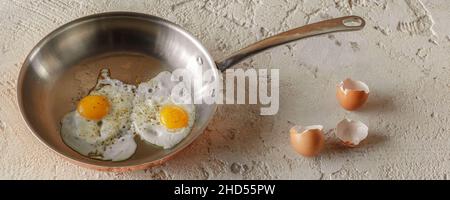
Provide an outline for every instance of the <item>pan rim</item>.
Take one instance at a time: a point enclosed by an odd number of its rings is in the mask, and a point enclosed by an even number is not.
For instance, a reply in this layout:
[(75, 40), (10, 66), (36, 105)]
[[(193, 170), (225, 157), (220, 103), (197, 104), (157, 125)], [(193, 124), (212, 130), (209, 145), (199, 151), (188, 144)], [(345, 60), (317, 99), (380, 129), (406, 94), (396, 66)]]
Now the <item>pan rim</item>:
[(68, 29), (81, 23), (85, 23), (91, 20), (97, 20), (103, 18), (113, 18), (117, 17), (124, 18), (131, 18), (149, 20), (165, 24), (174, 28), (182, 34), (186, 35), (194, 43), (200, 47), (200, 48), (208, 58), (206, 58), (211, 65), (214, 72), (215, 77), (219, 77), (220, 75), (212, 56), (199, 40), (190, 33), (180, 26), (167, 20), (156, 16), (143, 13), (119, 11), (113, 12), (106, 12), (94, 14), (75, 19), (64, 24), (56, 28), (41, 39), (30, 51), (26, 57), (20, 69), (16, 85), (16, 101), (20, 111), (21, 117), (31, 134), (36, 138), (45, 146), (67, 161), (86, 168), (104, 171), (111, 171), (118, 172), (140, 170), (160, 165), (171, 159), (177, 154), (191, 145), (199, 136), (203, 134), (205, 129), (212, 119), (217, 110), (217, 103), (209, 104), (212, 106), (212, 110), (207, 117), (207, 121), (199, 129), (199, 134), (183, 146), (173, 149), (166, 155), (158, 159), (152, 161), (126, 165), (115, 166), (111, 166), (112, 161), (106, 161), (111, 165), (89, 163), (82, 160), (76, 159), (61, 152), (56, 149), (41, 137), (35, 129), (30, 121), (28, 116), (25, 115), (25, 111), (23, 99), (23, 86), (25, 74), (30, 65), (29, 61), (37, 54), (42, 46), (54, 37)]

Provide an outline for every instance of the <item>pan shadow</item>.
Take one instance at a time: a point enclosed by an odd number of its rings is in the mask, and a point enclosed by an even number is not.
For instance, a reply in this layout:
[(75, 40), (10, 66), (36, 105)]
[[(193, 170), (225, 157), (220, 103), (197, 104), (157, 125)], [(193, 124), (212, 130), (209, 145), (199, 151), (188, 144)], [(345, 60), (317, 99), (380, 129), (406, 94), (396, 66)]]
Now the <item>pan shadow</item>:
[(374, 96), (369, 96), (369, 100), (367, 101), (366, 105), (362, 106), (361, 109), (357, 110), (358, 113), (375, 113), (373, 112), (382, 113), (380, 112), (385, 113), (394, 112), (395, 108), (392, 97), (387, 95), (378, 95)]
[[(187, 169), (191, 169), (210, 168), (215, 166), (218, 162), (223, 170), (228, 170), (231, 164), (224, 160), (218, 160), (217, 155), (226, 154), (239, 156), (244, 155), (255, 155), (261, 153), (260, 148), (266, 143), (261, 135), (271, 131), (273, 124), (273, 116), (260, 116), (260, 105), (219, 105), (217, 111), (205, 130), (195, 141), (172, 159), (162, 166), (175, 166), (181, 164)], [(200, 180), (206, 177), (199, 177)], [(206, 169), (212, 171), (216, 169)]]
[(208, 135), (211, 143), (210, 146), (214, 146), (219, 151), (226, 151), (244, 153), (250, 153), (247, 155), (251, 155), (257, 151), (259, 145), (264, 144), (264, 141), (262, 135), (265, 132), (271, 131), (273, 124), (273, 116), (260, 116), (260, 105), (220, 105), (216, 115), (208, 127), (210, 127)]

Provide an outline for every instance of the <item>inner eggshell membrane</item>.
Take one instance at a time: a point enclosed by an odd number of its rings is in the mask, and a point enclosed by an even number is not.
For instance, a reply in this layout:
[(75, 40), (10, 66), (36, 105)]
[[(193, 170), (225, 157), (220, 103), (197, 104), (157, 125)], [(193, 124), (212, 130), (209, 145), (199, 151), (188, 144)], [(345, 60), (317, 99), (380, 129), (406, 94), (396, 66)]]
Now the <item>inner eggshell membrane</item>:
[(348, 94), (349, 91), (364, 91), (365, 93), (369, 93), (369, 87), (363, 82), (359, 81), (355, 81), (351, 79), (347, 79), (343, 81), (342, 81), (340, 85), (341, 90), (346, 94)]
[(359, 121), (350, 120), (348, 119), (343, 119), (337, 126), (336, 136), (346, 145), (351, 146), (355, 146), (357, 145), (368, 136), (368, 126), (363, 123)]
[(312, 130), (316, 130), (316, 129), (321, 131), (323, 130), (323, 126), (319, 125), (313, 125), (311, 126), (304, 126), (306, 127), (300, 126), (294, 126), (293, 128), (296, 132), (300, 134), (306, 132), (304, 131)]

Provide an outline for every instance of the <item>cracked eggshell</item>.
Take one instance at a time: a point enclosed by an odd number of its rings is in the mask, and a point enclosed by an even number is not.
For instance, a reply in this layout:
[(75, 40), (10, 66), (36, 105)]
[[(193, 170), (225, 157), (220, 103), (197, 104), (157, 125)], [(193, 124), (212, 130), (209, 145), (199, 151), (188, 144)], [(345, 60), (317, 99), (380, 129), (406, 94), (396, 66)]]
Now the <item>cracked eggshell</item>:
[(369, 94), (369, 88), (364, 82), (360, 81), (355, 81), (351, 79), (348, 78), (340, 83), (337, 87), (337, 91), (336, 96), (341, 106), (345, 109), (351, 111), (355, 110), (359, 108), (367, 101)]
[(355, 147), (356, 146), (368, 136), (368, 126), (363, 123), (359, 121), (350, 120), (348, 119), (344, 119), (337, 125), (336, 136), (342, 141), (344, 145), (351, 147)]
[(291, 144), (295, 151), (301, 155), (308, 157), (312, 157), (318, 155), (322, 149), (324, 145), (324, 136), (322, 131), (324, 126), (318, 125), (313, 126), (309, 126), (305, 127), (299, 126), (295, 126), (290, 129), (290, 140)]

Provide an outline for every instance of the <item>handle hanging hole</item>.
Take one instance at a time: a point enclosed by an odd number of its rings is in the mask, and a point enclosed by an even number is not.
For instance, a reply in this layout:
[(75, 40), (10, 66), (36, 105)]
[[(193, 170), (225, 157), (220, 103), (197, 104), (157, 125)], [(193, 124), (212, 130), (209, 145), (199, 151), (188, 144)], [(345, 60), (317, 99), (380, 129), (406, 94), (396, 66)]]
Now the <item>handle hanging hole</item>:
[(343, 20), (342, 22), (345, 26), (350, 27), (360, 27), (364, 25), (364, 23), (363, 19), (362, 19), (358, 17), (351, 17), (353, 18), (348, 18)]

